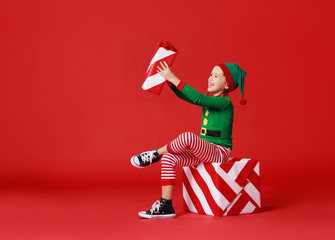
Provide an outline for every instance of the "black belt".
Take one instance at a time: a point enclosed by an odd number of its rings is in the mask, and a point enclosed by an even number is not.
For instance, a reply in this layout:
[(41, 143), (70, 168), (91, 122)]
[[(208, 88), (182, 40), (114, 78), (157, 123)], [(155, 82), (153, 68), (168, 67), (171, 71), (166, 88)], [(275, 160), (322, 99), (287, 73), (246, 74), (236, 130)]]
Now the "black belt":
[(201, 128), (201, 134), (203, 135), (217, 137), (221, 137), (221, 132), (219, 131), (212, 131), (205, 128)]

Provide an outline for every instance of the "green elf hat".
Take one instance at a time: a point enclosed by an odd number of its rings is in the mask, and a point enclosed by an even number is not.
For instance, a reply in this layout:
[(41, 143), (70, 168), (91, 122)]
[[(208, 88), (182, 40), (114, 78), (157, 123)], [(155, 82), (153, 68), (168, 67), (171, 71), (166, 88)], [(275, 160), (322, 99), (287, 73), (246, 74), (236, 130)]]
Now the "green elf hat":
[(231, 91), (235, 90), (238, 87), (240, 87), (242, 98), (243, 99), (239, 102), (243, 105), (245, 105), (247, 101), (243, 98), (244, 92), (244, 82), (246, 74), (246, 72), (239, 67), (236, 63), (228, 64), (230, 63), (219, 63), (218, 66), (222, 69), (228, 85), (228, 89), (230, 93)]

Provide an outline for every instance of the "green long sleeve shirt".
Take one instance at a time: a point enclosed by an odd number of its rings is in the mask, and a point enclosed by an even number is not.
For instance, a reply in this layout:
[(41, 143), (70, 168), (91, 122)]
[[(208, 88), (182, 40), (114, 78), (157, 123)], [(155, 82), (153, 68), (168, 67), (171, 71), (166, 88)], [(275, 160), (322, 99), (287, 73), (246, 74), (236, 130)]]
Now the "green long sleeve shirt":
[(213, 131), (221, 131), (221, 137), (206, 136), (200, 133), (200, 137), (212, 143), (231, 148), (232, 150), (232, 131), (234, 110), (233, 105), (231, 102), (230, 97), (222, 97), (218, 96), (214, 97), (206, 95), (200, 93), (196, 90), (182, 81), (177, 87), (173, 85), (169, 84), (170, 87), (175, 94), (180, 98), (188, 102), (202, 107), (202, 122), (201, 127)]

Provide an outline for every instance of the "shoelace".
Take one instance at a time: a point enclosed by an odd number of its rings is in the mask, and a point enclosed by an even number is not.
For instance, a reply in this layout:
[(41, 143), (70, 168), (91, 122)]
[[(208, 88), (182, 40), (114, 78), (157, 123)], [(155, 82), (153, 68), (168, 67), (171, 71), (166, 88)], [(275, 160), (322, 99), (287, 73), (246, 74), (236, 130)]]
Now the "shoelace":
[(141, 158), (143, 163), (151, 162), (149, 163), (152, 164), (152, 161), (154, 157), (153, 155), (154, 155), (153, 151), (148, 152), (144, 153), (143, 154)]
[(150, 209), (150, 212), (151, 214), (159, 212), (161, 206), (161, 202), (158, 200), (152, 205), (152, 209)]

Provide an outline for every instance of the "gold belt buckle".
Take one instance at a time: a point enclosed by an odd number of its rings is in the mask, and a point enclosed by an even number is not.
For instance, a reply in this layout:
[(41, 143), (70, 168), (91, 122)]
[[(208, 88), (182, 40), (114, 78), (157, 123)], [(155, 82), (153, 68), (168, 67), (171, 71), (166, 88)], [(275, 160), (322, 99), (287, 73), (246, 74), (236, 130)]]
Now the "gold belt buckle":
[[(201, 133), (202, 135), (206, 135), (207, 133), (207, 129), (203, 127), (201, 129)], [(203, 132), (204, 129), (204, 134)]]

